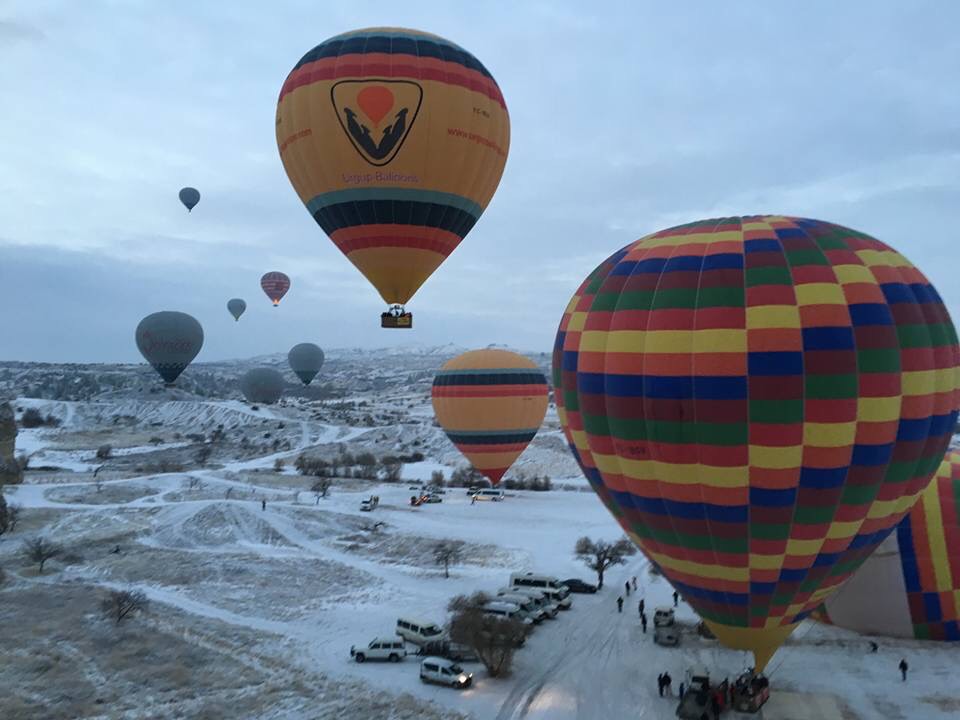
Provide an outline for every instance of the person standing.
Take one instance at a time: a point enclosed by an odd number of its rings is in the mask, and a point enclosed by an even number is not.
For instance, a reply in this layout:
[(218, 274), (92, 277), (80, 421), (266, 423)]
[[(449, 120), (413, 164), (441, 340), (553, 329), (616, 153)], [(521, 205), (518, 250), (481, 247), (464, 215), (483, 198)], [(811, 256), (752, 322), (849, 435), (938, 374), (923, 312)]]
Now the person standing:
[(266, 505), (266, 500), (262, 498), (261, 503), (262, 511), (265, 511)]
[(679, 592), (675, 591), (673, 593), (673, 597), (674, 607), (678, 607), (678, 593)]
[(907, 661), (903, 658), (900, 662), (898, 666), (901, 672), (902, 676), (902, 682), (906, 682), (907, 672), (909, 668)]
[(685, 690), (685, 686), (683, 682), (681, 682), (678, 689), (679, 699), (683, 699), (684, 694)]
[(643, 633), (646, 634), (647, 630), (647, 617), (645, 613), (641, 613), (641, 624)]
[(663, 697), (664, 689), (665, 685), (663, 673), (658, 676), (657, 682), (658, 680), (658, 692), (660, 697)]
[(663, 675), (664, 686), (666, 695), (671, 696), (672, 694), (671, 689), (672, 679), (668, 672), (665, 672)]
[(639, 611), (641, 615), (644, 614), (645, 608), (645, 599), (641, 598), (639, 602)]
[(622, 614), (623, 601), (624, 603), (623, 598), (622, 596), (618, 596), (617, 600), (618, 612)]
[(629, 597), (631, 589), (630, 582), (628, 581), (626, 582), (625, 583), (625, 593), (627, 597)]
[(632, 580), (632, 586), (634, 591), (638, 590), (637, 589), (637, 577), (633, 575)]

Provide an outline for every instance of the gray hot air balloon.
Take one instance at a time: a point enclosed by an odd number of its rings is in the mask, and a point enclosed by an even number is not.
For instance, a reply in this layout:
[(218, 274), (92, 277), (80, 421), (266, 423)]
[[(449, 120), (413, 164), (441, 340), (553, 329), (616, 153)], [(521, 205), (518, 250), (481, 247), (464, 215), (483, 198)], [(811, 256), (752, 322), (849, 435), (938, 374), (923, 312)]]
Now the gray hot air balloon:
[(302, 343), (293, 347), (288, 354), (288, 361), (291, 368), (304, 385), (309, 385), (320, 370), (324, 362), (324, 354), (321, 348), (312, 343)]
[(200, 194), (197, 189), (190, 187), (184, 187), (179, 192), (179, 199), (188, 210), (189, 213), (200, 201)]
[(246, 310), (246, 304), (244, 300), (239, 298), (233, 298), (228, 301), (227, 308), (231, 315), (238, 321), (240, 317)]
[(247, 401), (252, 403), (273, 404), (280, 398), (283, 393), (285, 383), (281, 374), (275, 370), (268, 368), (256, 368), (247, 372), (240, 380), (240, 388)]
[(196, 319), (185, 313), (173, 311), (160, 311), (147, 316), (137, 326), (135, 336), (137, 347), (146, 360), (150, 363), (168, 385), (172, 384), (197, 355), (202, 347), (204, 338), (203, 328)]

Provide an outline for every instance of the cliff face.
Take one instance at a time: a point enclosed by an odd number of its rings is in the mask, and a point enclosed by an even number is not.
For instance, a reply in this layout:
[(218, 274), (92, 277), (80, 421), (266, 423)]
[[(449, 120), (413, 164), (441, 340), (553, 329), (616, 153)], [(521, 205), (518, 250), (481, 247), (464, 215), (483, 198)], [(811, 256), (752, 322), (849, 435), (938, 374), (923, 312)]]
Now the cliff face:
[(17, 483), (21, 481), (22, 473), (15, 457), (15, 443), (17, 432), (17, 427), (13, 409), (9, 403), (1, 403), (0, 408), (0, 485)]

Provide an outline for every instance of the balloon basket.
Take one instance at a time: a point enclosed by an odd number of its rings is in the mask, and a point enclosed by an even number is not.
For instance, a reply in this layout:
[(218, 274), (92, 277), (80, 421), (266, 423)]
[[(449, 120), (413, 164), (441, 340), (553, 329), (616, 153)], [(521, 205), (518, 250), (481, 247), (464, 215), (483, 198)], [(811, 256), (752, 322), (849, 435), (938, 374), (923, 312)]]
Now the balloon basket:
[(406, 312), (398, 315), (394, 315), (389, 312), (381, 313), (381, 328), (404, 329), (412, 329), (412, 313)]

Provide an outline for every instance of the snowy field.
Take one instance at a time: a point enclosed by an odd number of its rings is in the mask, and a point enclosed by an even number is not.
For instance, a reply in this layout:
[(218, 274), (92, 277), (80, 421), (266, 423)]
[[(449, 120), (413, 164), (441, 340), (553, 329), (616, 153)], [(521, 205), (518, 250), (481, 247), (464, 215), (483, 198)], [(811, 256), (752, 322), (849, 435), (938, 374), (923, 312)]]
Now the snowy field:
[[(640, 629), (636, 601), (644, 597), (648, 609), (671, 602), (672, 588), (639, 555), (608, 573), (605, 588), (595, 595), (573, 595), (573, 608), (540, 625), (516, 656), (511, 676), (494, 680), (473, 664), (474, 686), (462, 692), (421, 684), (414, 656), (398, 664), (351, 662), (348, 648), (391, 633), (401, 614), (445, 623), (447, 602), (453, 595), (503, 587), (514, 570), (596, 580), (571, 553), (578, 537), (617, 539), (620, 529), (591, 492), (513, 492), (503, 503), (471, 503), (463, 489), (448, 489), (442, 503), (411, 508), (409, 485), (336, 481), (328, 497), (318, 501), (288, 465), (303, 449), (331, 443), (362, 451), (383, 428), (357, 428), (313, 420), (295, 408), (272, 408), (265, 419), (238, 403), (191, 403), (210, 422), (235, 424), (237, 430), (282, 422), (291, 447), (164, 474), (105, 470), (98, 488), (88, 461), (103, 436), (86, 427), (95, 411), (81, 403), (60, 403), (64, 428), (23, 432), (18, 443), (46, 465), (56, 459), (63, 470), (28, 473), (25, 485), (6, 488), (7, 500), (25, 508), (16, 533), (0, 538), (0, 563), (8, 577), (0, 592), (0, 629), (5, 635), (0, 663), (0, 719), (49, 718), (452, 718), (548, 720), (675, 717), (676, 700), (657, 697), (656, 676), (667, 669), (678, 686), (688, 666), (704, 666), (719, 678), (738, 675), (749, 659), (695, 635), (696, 617), (682, 601), (677, 612), (685, 631), (679, 648), (660, 648)], [(839, 629), (808, 623), (800, 628), (770, 663), (773, 697), (761, 716), (770, 720), (940, 719), (960, 717), (960, 690), (954, 671), (960, 651), (951, 645), (879, 639), (880, 651), (871, 655), (867, 639)], [(97, 603), (107, 589), (133, 586), (150, 597), (150, 611), (116, 626), (100, 614)], [(42, 533), (66, 549), (39, 574), (19, 556), (21, 540)], [(444, 538), (464, 542), (463, 562), (451, 568), (449, 579), (433, 562), (432, 546)], [(141, 423), (127, 430), (130, 444), (117, 443), (119, 462), (159, 452), (143, 440)], [(407, 481), (428, 479), (432, 470), (451, 469), (440, 452), (404, 469)], [(145, 417), (172, 417), (179, 428), (194, 423), (183, 403), (154, 404)], [(640, 585), (618, 614), (615, 600), (633, 575)], [(370, 514), (359, 510), (360, 498), (379, 494), (380, 506)], [(909, 680), (902, 684), (896, 665), (905, 656), (911, 665)], [(284, 472), (273, 472), (276, 459), (288, 461)], [(91, 445), (76, 445), (85, 432)]]

